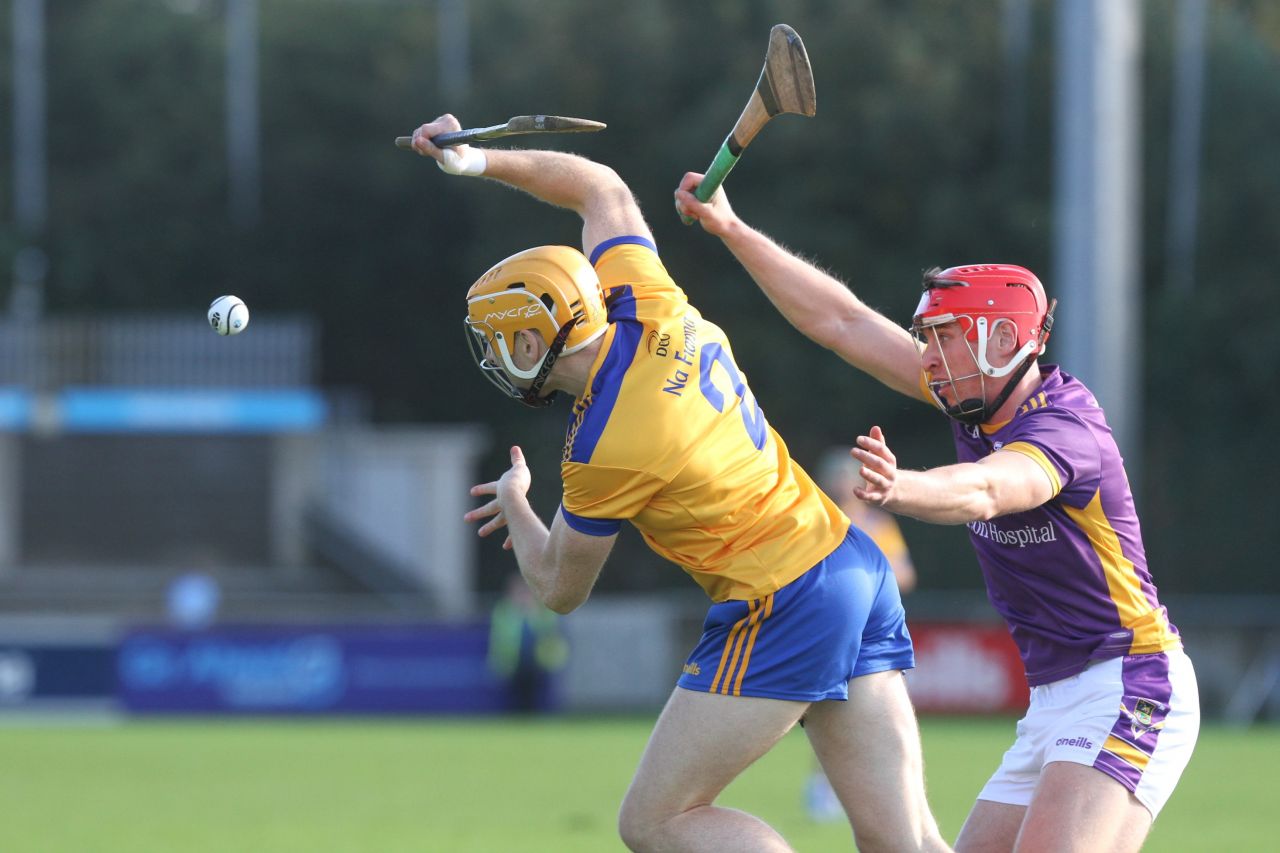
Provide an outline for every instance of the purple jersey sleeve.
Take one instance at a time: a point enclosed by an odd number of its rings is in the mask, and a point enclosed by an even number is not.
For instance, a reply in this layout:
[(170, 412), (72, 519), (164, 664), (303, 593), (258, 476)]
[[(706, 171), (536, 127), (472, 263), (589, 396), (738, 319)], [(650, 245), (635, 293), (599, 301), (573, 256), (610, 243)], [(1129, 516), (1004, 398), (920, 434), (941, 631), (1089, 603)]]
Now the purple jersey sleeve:
[(1074, 507), (1082, 507), (1088, 504), (1098, 490), (1102, 476), (1102, 452), (1092, 429), (1074, 412), (1055, 407), (1045, 407), (1028, 413), (1011, 424), (1004, 445), (1009, 446), (1018, 443), (1029, 445), (1040, 453), (1053, 467), (1058, 475), (1060, 500)]

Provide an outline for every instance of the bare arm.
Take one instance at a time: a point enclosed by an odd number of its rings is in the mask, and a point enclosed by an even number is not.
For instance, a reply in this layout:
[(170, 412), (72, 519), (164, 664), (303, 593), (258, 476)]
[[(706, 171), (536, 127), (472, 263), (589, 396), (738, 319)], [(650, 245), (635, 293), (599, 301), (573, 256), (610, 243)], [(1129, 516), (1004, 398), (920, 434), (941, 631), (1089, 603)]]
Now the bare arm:
[[(547, 203), (572, 210), (580, 215), (583, 221), (582, 246), (588, 253), (602, 242), (616, 236), (637, 235), (652, 240), (652, 235), (630, 190), (612, 168), (581, 157), (561, 152), (539, 150), (485, 149), (483, 176), (524, 191)], [(444, 151), (431, 144), (430, 139), (438, 134), (461, 128), (453, 115), (445, 115), (417, 129), (413, 136), (413, 148), (421, 154), (433, 157), (447, 170)], [(475, 156), (470, 146), (456, 146), (453, 150), (456, 156), (465, 158)]]
[(733, 211), (721, 187), (705, 205), (691, 193), (704, 176), (688, 172), (676, 192), (677, 210), (699, 220), (705, 231), (719, 237), (784, 317), (800, 332), (896, 391), (917, 399), (927, 399), (920, 389), (920, 359), (910, 333), (865, 304), (843, 283), (812, 264), (791, 253), (760, 232), (745, 224)]
[(860, 499), (897, 513), (940, 524), (962, 524), (1027, 510), (1044, 504), (1055, 496), (1054, 485), (1043, 469), (1029, 457), (1013, 451), (998, 451), (975, 463), (963, 463), (921, 471), (900, 470), (880, 428), (874, 425), (869, 435), (859, 436), (852, 454), (863, 464), (862, 473), (867, 485), (854, 491)]
[(472, 496), (493, 495), (493, 501), (467, 513), (463, 519), (469, 522), (489, 518), (478, 530), (479, 535), (486, 536), (504, 527), (508, 529), (508, 538), (504, 546), (514, 551), (521, 573), (537, 598), (547, 607), (561, 614), (570, 612), (586, 602), (617, 536), (593, 536), (577, 532), (569, 526), (558, 512), (549, 531), (526, 500), (531, 477), (520, 448), (514, 446), (511, 451), (512, 467), (497, 481), (476, 486), (471, 489)]

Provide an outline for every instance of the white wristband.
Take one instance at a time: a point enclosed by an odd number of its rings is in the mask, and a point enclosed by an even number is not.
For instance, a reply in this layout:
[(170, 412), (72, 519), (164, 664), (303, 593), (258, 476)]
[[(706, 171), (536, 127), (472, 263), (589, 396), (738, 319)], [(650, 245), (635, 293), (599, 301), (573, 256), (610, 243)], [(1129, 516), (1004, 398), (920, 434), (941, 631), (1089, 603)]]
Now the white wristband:
[(447, 173), (455, 175), (476, 176), (482, 175), (485, 171), (487, 166), (487, 159), (484, 150), (466, 145), (461, 153), (455, 148), (446, 148), (442, 149), (443, 158), (438, 163), (439, 168)]

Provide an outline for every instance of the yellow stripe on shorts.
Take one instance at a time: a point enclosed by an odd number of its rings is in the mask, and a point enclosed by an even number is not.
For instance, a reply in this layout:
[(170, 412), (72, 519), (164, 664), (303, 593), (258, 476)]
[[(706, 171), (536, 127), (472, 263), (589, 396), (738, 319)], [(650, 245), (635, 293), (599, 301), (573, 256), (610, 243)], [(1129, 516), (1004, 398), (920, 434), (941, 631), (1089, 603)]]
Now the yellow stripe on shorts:
[(746, 624), (738, 634), (737, 640), (733, 647), (732, 655), (720, 691), (723, 695), (730, 695), (730, 685), (733, 680), (735, 671), (738, 667), (745, 642), (750, 632), (751, 627), (755, 625), (758, 619), (759, 611), (759, 599), (752, 599), (748, 603), (750, 613)]
[(771, 613), (774, 597), (773, 592), (764, 599), (763, 609), (758, 609), (752, 617), (752, 624), (750, 630), (750, 635), (734, 686), (733, 695), (740, 696), (742, 683), (761, 624)]
[(1113, 735), (1109, 735), (1103, 746), (1104, 750), (1111, 753), (1140, 771), (1144, 771), (1151, 757), (1131, 744)]
[[(730, 657), (730, 653), (742, 629), (747, 622), (751, 614), (738, 621), (730, 631), (715, 677), (710, 688), (711, 693), (719, 692), (717, 688), (724, 673), (726, 664)], [(754, 602), (750, 602), (749, 607), (753, 615), (754, 612)], [(730, 668), (730, 679), (732, 676), (732, 668)]]

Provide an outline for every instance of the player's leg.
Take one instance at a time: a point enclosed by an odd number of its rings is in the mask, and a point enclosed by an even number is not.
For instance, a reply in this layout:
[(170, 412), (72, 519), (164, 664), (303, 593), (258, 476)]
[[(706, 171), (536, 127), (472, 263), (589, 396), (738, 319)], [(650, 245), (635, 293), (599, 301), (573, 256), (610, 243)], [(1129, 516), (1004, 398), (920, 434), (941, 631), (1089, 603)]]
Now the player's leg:
[(1034, 798), (1022, 826), (1015, 850), (1051, 853), (1127, 853), (1140, 849), (1151, 826), (1151, 814), (1122, 783), (1091, 767), (1071, 762), (1054, 762), (1045, 766)]
[(796, 723), (808, 705), (804, 702), (703, 693), (677, 687), (659, 718), (622, 805), (618, 827), (624, 843), (633, 851), (668, 850), (693, 851), (791, 851), (784, 839), (763, 821), (742, 811), (715, 806), (713, 801), (734, 778), (772, 747)]
[(1018, 725), (1018, 738), (981, 794), (961, 833), (956, 850), (966, 853), (1018, 850), (1135, 850), (1140, 848), (1152, 822), (1172, 792), (1191, 755), (1199, 729), (1198, 694), (1192, 664), (1179, 649), (1160, 654), (1133, 655), (1097, 662), (1075, 676), (1032, 688), (1029, 712)]
[(1031, 687), (1029, 710), (1016, 726), (1016, 740), (1003, 756), (997, 769), (981, 790), (954, 844), (957, 853), (1009, 853), (1013, 850), (1040, 777), (1045, 744), (1056, 737), (1058, 718), (1064, 711), (1047, 700), (1045, 686)]
[(880, 549), (862, 532), (852, 527), (847, 540), (851, 557), (840, 566), (833, 564), (828, 581), (852, 605), (845, 620), (858, 626), (847, 670), (847, 701), (817, 701), (805, 716), (805, 729), (835, 791), (850, 818), (860, 850), (948, 850), (926, 801), (919, 731), (902, 672), (914, 666), (914, 656), (895, 579)]
[(1054, 701), (1080, 710), (1076, 716), (1063, 715), (1056, 737), (1046, 748), (1040, 779), (1023, 824), (1016, 849), (1026, 851), (1135, 851), (1140, 849), (1154, 819), (1171, 794), (1192, 754), (1199, 730), (1198, 692), (1191, 662), (1180, 649), (1165, 653), (1127, 656), (1095, 664), (1076, 677), (1049, 686), (1060, 693)]
[(1101, 853), (1139, 850), (1151, 825), (1150, 813), (1118, 782), (1087, 766), (1068, 762), (1055, 762), (1045, 767), (1031, 807), (981, 800), (975, 804), (961, 831), (955, 846), (957, 853), (1009, 853), (1013, 851), (1056, 853)]
[(816, 702), (805, 716), (805, 730), (829, 779), (850, 818), (860, 852), (949, 849), (941, 837), (926, 800), (921, 749), (918, 729), (901, 670), (892, 670), (857, 677), (849, 683), (849, 700)]
[(956, 853), (1008, 853), (1014, 849), (1028, 806), (979, 799), (972, 808), (959, 834), (955, 847)]
[(709, 608), (700, 640), (685, 663), (678, 686), (658, 722), (622, 807), (619, 824), (624, 841), (634, 849), (725, 850), (789, 850), (780, 836), (760, 820), (738, 811), (712, 805), (725, 786), (793, 727), (812, 701), (845, 694), (848, 665), (842, 659), (849, 632), (838, 618), (843, 612), (824, 591), (822, 562), (790, 584), (762, 598), (720, 601)]

